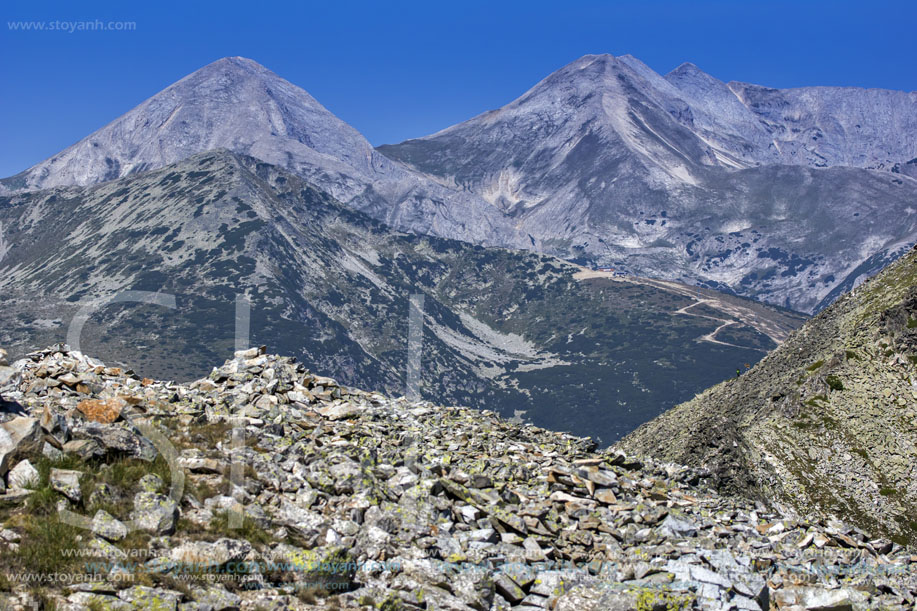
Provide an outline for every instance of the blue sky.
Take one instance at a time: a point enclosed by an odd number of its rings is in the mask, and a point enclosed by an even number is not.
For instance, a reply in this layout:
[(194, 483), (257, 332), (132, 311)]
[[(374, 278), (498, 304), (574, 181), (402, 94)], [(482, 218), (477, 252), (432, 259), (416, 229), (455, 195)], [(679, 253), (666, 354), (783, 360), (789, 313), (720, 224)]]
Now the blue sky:
[[(427, 134), (511, 101), (550, 72), (587, 53), (632, 54), (662, 74), (688, 60), (722, 80), (741, 80), (770, 86), (837, 85), (917, 90), (917, 35), (917, 2), (715, 1), (540, 1), (314, 2), (225, 1), (143, 2), (52, 2), (5, 0), (0, 8), (0, 83), (0, 176), (12, 175), (72, 144), (181, 77), (222, 56), (240, 55), (252, 58), (304, 89), (378, 145)], [(96, 21), (135, 22), (132, 31), (24, 31), (11, 29), (10, 21)]]

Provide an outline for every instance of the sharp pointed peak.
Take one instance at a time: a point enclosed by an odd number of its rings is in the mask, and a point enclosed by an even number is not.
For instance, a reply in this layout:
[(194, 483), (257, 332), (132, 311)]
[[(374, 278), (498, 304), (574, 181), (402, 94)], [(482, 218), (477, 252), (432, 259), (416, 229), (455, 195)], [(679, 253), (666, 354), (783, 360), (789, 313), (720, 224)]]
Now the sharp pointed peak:
[(294, 91), (312, 107), (320, 104), (303, 88), (293, 84), (263, 65), (252, 59), (239, 56), (228, 56), (216, 60), (183, 77), (158, 94), (178, 88), (190, 86), (196, 88), (203, 86), (210, 87), (222, 87), (227, 80), (235, 85), (245, 82), (258, 82), (260, 87), (281, 87)]
[(711, 76), (692, 62), (683, 62), (664, 76), (669, 77), (680, 77), (696, 75)]
[(581, 69), (597, 63), (600, 64), (608, 64), (616, 61), (616, 59), (613, 55), (605, 53), (607, 54), (587, 54), (580, 57), (561, 68), (562, 71), (565, 68), (576, 68)]
[(597, 68), (603, 68), (615, 70), (628, 69), (643, 73), (653, 71), (646, 64), (636, 57), (630, 54), (625, 54), (617, 56), (606, 53), (604, 54), (593, 54), (585, 55), (569, 64), (564, 68), (582, 70), (593, 66)]
[(602, 54), (593, 54), (585, 55), (577, 61), (586, 65), (595, 64), (612, 64), (617, 62), (618, 58), (611, 54), (606, 53)]
[(230, 63), (234, 63), (261, 65), (254, 60), (241, 56), (226, 56), (219, 59), (213, 63), (219, 63), (223, 62)]
[(271, 71), (256, 61), (251, 59), (239, 56), (228, 56), (216, 60), (198, 69), (195, 73), (210, 72), (221, 70), (240, 70), (245, 71), (271, 73)]
[(701, 71), (697, 65), (692, 62), (686, 62), (688, 61), (682, 63), (677, 67), (670, 72), (685, 71)]
[(239, 65), (255, 67), (264, 67), (253, 59), (240, 56), (227, 56), (216, 60), (208, 65)]
[(701, 69), (693, 63), (689, 62), (684, 62), (674, 69), (665, 75), (665, 79), (674, 84), (689, 82), (722, 83), (719, 79)]

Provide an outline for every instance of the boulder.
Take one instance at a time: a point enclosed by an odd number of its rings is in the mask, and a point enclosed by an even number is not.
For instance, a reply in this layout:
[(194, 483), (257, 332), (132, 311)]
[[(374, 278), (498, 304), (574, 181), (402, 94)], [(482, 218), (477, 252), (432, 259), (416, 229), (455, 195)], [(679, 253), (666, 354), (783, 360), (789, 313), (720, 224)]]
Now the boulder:
[(683, 518), (679, 518), (669, 514), (663, 521), (659, 527), (659, 531), (663, 534), (670, 537), (692, 537), (696, 535), (697, 531), (697, 525), (691, 520)]
[(143, 491), (136, 494), (134, 498), (134, 510), (131, 517), (134, 525), (138, 528), (160, 535), (172, 534), (175, 530), (176, 521), (178, 517), (178, 506), (172, 498), (155, 492)]
[(163, 489), (164, 483), (158, 475), (150, 473), (152, 474), (147, 474), (140, 478), (138, 485), (142, 491), (154, 493), (158, 493)]
[(37, 485), (39, 481), (39, 473), (35, 467), (27, 460), (22, 460), (14, 468), (9, 471), (7, 478), (8, 487), (12, 490), (34, 489)]
[(6, 386), (12, 386), (18, 379), (17, 371), (11, 367), (4, 365), (0, 365), (0, 391), (4, 390)]
[(23, 503), (32, 493), (30, 490), (23, 490), (10, 490), (0, 495), (0, 507), (13, 506)]
[(192, 589), (191, 595), (195, 603), (204, 608), (214, 611), (238, 611), (241, 605), (242, 599), (237, 595), (220, 586), (211, 586), (204, 588), (198, 587)]
[(69, 440), (69, 424), (66, 417), (63, 414), (52, 412), (47, 405), (45, 406), (39, 422), (43, 430), (47, 433), (54, 436), (59, 443), (64, 443)]
[(135, 609), (148, 609), (158, 611), (175, 611), (184, 596), (181, 593), (160, 588), (155, 588), (139, 585), (118, 592), (118, 598), (131, 604)]
[(274, 510), (273, 519), (276, 524), (286, 527), (295, 532), (310, 546), (317, 544), (325, 535), (330, 525), (326, 519), (320, 514), (304, 508), (283, 498), (280, 507)]
[(13, 459), (28, 452), (37, 450), (41, 442), (41, 430), (37, 420), (29, 417), (18, 417), (7, 422), (0, 424), (0, 477), (6, 474)]
[(49, 480), (52, 488), (61, 493), (71, 501), (78, 503), (82, 500), (82, 494), (80, 484), (83, 474), (81, 471), (52, 468), (50, 471)]
[(0, 349), (0, 393), (8, 387), (14, 386), (19, 381), (19, 372), (15, 369), (9, 366), (7, 359), (7, 354), (5, 350)]
[(101, 594), (89, 592), (76, 592), (68, 596), (67, 601), (76, 605), (73, 609), (99, 609), (107, 611), (134, 611), (138, 608), (130, 603), (110, 595)]
[(330, 405), (326, 407), (317, 409), (317, 412), (327, 419), (334, 421), (348, 419), (359, 415), (364, 409), (360, 406), (352, 403), (339, 403)]
[(69, 441), (62, 446), (62, 451), (67, 454), (72, 454), (85, 461), (95, 458), (104, 456), (107, 453), (100, 443), (93, 439), (79, 439)]
[(104, 510), (99, 510), (92, 519), (91, 524), (91, 529), (93, 533), (109, 541), (118, 541), (125, 538), (129, 532), (126, 525), (112, 516)]
[(112, 504), (117, 503), (119, 495), (116, 490), (111, 486), (104, 482), (100, 482), (95, 485), (92, 493), (90, 495), (88, 501), (89, 506)]
[(123, 408), (127, 405), (126, 401), (118, 397), (106, 399), (89, 399), (81, 401), (76, 407), (89, 421), (105, 424), (109, 424), (114, 422), (120, 418)]
[(867, 599), (866, 594), (852, 588), (845, 587), (834, 589), (826, 589), (818, 587), (792, 587), (778, 590), (774, 597), (778, 609), (794, 607), (808, 611), (851, 611), (862, 608)]
[(158, 453), (152, 442), (132, 429), (122, 425), (111, 424), (107, 425), (92, 422), (72, 431), (75, 439), (95, 441), (107, 454), (115, 454), (152, 462)]

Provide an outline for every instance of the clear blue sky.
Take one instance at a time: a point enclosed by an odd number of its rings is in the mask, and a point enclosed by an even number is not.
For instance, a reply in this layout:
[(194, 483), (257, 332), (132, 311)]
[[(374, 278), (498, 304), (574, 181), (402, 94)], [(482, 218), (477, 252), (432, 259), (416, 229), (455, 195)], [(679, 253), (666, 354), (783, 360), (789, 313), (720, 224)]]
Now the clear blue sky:
[[(633, 54), (662, 74), (688, 60), (722, 80), (740, 80), (778, 87), (837, 85), (917, 90), (917, 2), (773, 1), (536, 1), (334, 1), (277, 3), (268, 1), (95, 2), (70, 0), (54, 2), (3, 0), (0, 28), (0, 176), (9, 176), (65, 148), (183, 76), (220, 57), (238, 55), (254, 59), (307, 91), (377, 145), (424, 135), (509, 102), (552, 71), (587, 53)], [(8, 22), (17, 21), (135, 21), (134, 31), (13, 31)]]

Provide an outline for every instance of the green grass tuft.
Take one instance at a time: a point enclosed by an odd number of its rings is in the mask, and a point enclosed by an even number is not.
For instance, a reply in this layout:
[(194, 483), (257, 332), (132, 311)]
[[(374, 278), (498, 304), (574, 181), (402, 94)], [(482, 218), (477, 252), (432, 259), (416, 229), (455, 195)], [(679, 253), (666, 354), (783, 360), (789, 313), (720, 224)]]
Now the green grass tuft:
[(823, 360), (819, 360), (806, 368), (806, 370), (811, 372), (816, 370), (823, 366), (824, 362)]

